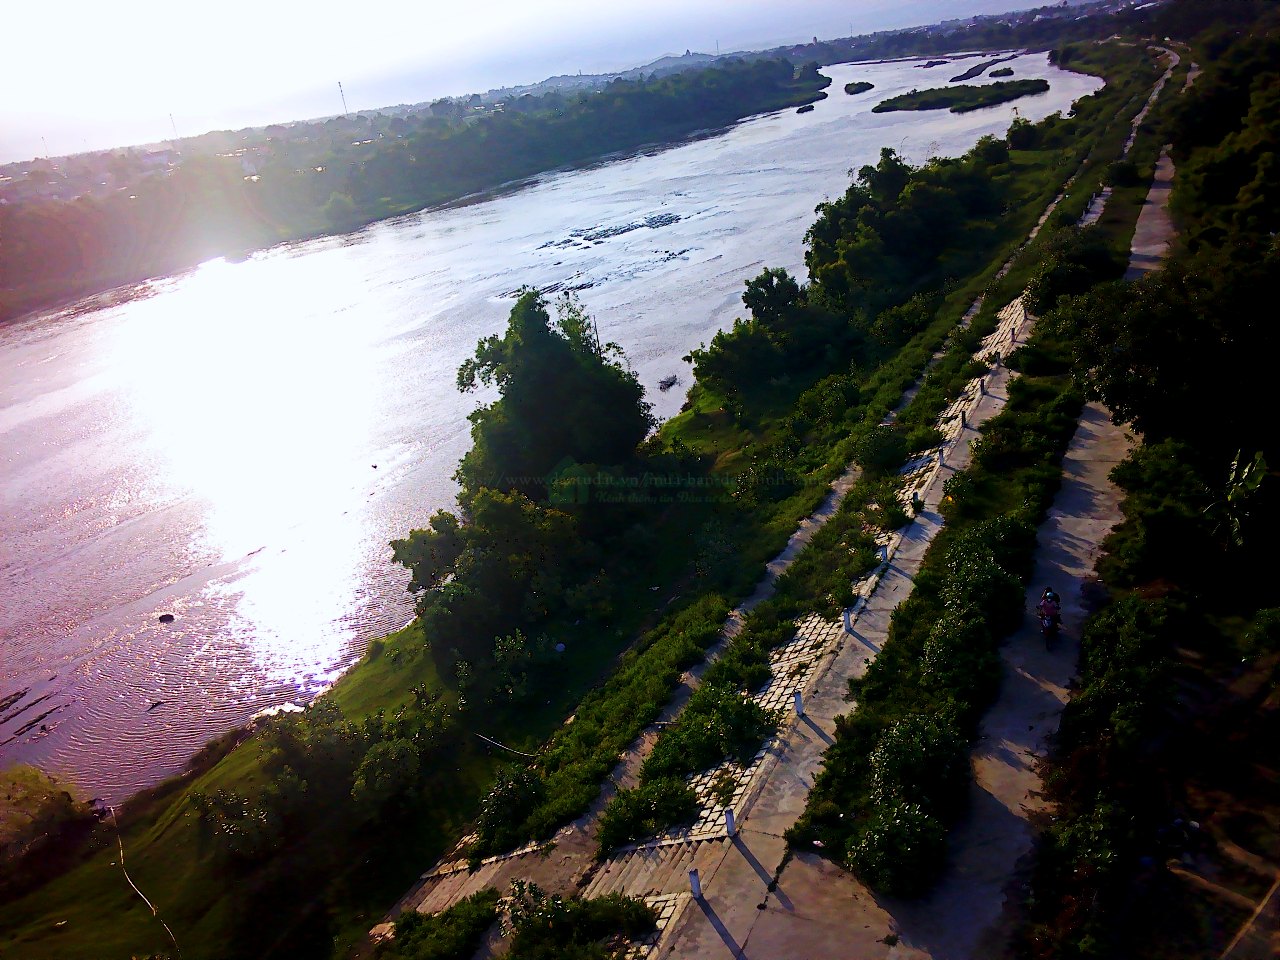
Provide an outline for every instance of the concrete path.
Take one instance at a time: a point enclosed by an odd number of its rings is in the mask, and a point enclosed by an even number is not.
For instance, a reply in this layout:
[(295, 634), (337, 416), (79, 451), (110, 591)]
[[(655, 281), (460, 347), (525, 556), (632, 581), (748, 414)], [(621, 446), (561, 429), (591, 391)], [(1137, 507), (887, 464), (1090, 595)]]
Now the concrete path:
[[(1121, 159), (1126, 158), (1134, 145), (1140, 126), (1155, 103), (1173, 71), (1180, 64), (1180, 58), (1176, 52), (1160, 46), (1158, 49), (1170, 57), (1170, 62), (1165, 71), (1158, 80), (1143, 107), (1133, 119), (1130, 131), (1121, 153)], [(1079, 226), (1090, 226), (1099, 220), (1112, 193), (1112, 187), (1104, 186), (1099, 192), (1093, 195), (1079, 222)], [(1182, 91), (1189, 87), (1199, 73), (1198, 65), (1192, 64)]]
[(1154, 178), (1146, 200), (1140, 210), (1132, 243), (1130, 261), (1125, 276), (1125, 280), (1133, 280), (1161, 266), (1175, 232), (1174, 225), (1168, 210), (1168, 202), (1175, 170), (1167, 144), (1162, 150), (1156, 165)]
[[(1028, 596), (1029, 607), (1047, 583), (1063, 594), (1066, 631), (1055, 649), (1047, 652), (1033, 620), (1003, 648), (1006, 676), (1001, 696), (986, 718), (973, 760), (972, 813), (952, 835), (953, 865), (940, 887), (926, 900), (907, 904), (876, 896), (825, 858), (803, 852), (784, 866), (772, 893), (767, 888), (783, 856), (782, 832), (798, 818), (835, 716), (847, 709), (832, 683), (827, 697), (813, 702), (809, 725), (792, 733), (792, 761), (779, 771), (745, 823), (740, 838), (703, 881), (704, 901), (684, 911), (662, 946), (662, 956), (818, 959), (837, 957), (950, 958), (989, 957), (1000, 953), (1006, 897), (1021, 892), (1009, 883), (1032, 846), (1031, 816), (1042, 808), (1032, 761), (1056, 726), (1078, 653), (1071, 626), (1084, 620), (1081, 597), (1104, 537), (1119, 518), (1120, 491), (1106, 478), (1110, 469), (1129, 452), (1133, 437), (1112, 424), (1104, 407), (1088, 405), (1064, 460), (1064, 484), (1040, 532), (1040, 547)], [(883, 583), (859, 628), (862, 649), (877, 649), (887, 630), (889, 615), (908, 592), (935, 519), (936, 498), (929, 503), (917, 538), (903, 545), (893, 563), (897, 575)], [(835, 669), (860, 674), (859, 645), (851, 645)], [(986, 403), (990, 414), (1004, 405), (1004, 384), (994, 384)]]

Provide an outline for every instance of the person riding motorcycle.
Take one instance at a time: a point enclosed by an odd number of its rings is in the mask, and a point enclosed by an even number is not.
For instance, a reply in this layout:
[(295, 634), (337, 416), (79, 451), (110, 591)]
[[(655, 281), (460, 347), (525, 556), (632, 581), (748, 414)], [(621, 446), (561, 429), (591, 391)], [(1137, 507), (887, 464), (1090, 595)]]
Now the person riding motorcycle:
[(1036, 609), (1041, 619), (1047, 619), (1055, 626), (1061, 624), (1061, 600), (1058, 594), (1049, 587), (1045, 587)]

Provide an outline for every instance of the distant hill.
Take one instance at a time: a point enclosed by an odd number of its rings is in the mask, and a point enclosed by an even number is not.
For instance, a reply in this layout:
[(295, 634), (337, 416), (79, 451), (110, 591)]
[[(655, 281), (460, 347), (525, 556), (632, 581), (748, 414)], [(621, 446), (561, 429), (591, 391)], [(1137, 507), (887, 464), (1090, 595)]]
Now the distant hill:
[[(550, 77), (535, 84), (496, 88), (481, 94), (481, 101), (487, 103), (498, 102), (508, 98), (527, 94), (538, 95), (555, 90), (562, 91), (603, 86), (615, 79), (632, 80), (655, 75), (662, 76), (705, 67), (721, 59), (715, 55), (687, 51), (682, 55), (668, 55), (644, 65), (617, 72), (590, 74), (567, 74)], [(730, 56), (742, 59), (742, 55), (735, 55)]]

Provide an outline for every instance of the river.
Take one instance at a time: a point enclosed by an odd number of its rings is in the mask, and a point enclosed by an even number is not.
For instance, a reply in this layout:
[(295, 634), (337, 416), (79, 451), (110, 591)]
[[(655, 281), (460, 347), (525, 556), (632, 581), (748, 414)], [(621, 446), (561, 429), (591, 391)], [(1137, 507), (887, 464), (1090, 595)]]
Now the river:
[[(306, 702), (351, 664), (369, 640), (402, 625), (413, 613), (406, 572), (390, 563), (388, 542), (454, 501), (452, 471), (469, 445), (467, 414), (485, 397), (457, 393), (454, 372), (480, 338), (502, 330), (516, 289), (576, 289), (606, 338), (621, 343), (662, 418), (677, 413), (691, 376), (681, 357), (742, 314), (741, 285), (766, 265), (803, 273), (803, 237), (817, 203), (843, 193), (849, 173), (890, 145), (913, 162), (964, 152), (980, 135), (1004, 132), (1014, 111), (1034, 121), (1100, 87), (1100, 80), (1057, 70), (1037, 53), (1011, 62), (1018, 78), (1045, 77), (1052, 89), (1043, 95), (971, 113), (870, 113), (878, 100), (918, 87), (943, 85), (956, 69), (902, 63), (830, 66), (833, 85), (811, 113), (782, 110), (686, 144), (546, 176), (490, 199), (380, 223), (351, 235), (282, 246), (235, 263), (213, 261), (184, 274), (0, 328), (0, 762), (32, 762), (74, 778), (90, 793), (113, 802), (178, 770), (204, 742), (269, 707)], [(848, 97), (842, 86), (855, 78), (877, 84), (872, 92)], [(681, 383), (662, 393), (656, 383), (673, 373)]]

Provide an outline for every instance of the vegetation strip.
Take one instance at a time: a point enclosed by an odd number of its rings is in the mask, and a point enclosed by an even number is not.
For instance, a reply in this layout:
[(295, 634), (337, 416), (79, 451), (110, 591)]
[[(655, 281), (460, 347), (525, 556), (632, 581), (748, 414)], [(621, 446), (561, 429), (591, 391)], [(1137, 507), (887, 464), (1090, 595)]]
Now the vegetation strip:
[(924, 110), (947, 109), (954, 113), (962, 113), (1019, 99), (1026, 96), (1047, 92), (1050, 87), (1048, 82), (1040, 78), (1011, 81), (999, 81), (993, 84), (914, 91), (884, 100), (875, 106), (872, 112), (878, 113), (905, 110)]

